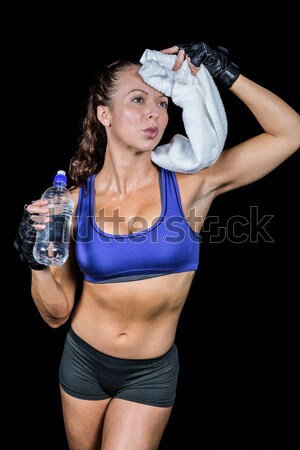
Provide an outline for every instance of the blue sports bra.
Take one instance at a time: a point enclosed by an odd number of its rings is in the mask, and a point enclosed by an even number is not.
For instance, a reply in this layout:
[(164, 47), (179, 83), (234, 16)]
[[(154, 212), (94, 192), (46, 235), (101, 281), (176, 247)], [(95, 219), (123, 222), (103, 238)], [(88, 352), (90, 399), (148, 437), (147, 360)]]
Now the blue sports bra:
[(80, 270), (84, 273), (84, 280), (94, 283), (108, 283), (141, 279), (188, 271), (194, 271), (198, 269), (200, 246), (200, 235), (192, 230), (186, 219), (182, 208), (177, 180), (175, 173), (158, 167), (160, 181), (161, 203), (161, 214), (155, 223), (149, 228), (129, 234), (116, 235), (107, 233), (100, 229), (95, 220), (94, 201), (94, 182), (96, 174), (92, 175), (87, 181), (87, 193), (80, 187), (75, 232), (75, 251)]

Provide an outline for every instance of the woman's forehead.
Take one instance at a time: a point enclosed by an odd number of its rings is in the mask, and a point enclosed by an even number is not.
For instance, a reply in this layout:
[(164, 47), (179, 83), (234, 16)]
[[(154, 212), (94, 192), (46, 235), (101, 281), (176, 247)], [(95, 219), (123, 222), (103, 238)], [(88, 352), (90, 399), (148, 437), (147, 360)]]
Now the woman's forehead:
[(147, 92), (154, 91), (156, 90), (151, 87), (145, 83), (143, 79), (139, 73), (140, 66), (133, 66), (129, 68), (128, 68), (123, 72), (121, 73), (117, 83), (118, 87), (117, 91), (120, 92), (127, 92), (134, 89), (141, 89), (147, 91)]

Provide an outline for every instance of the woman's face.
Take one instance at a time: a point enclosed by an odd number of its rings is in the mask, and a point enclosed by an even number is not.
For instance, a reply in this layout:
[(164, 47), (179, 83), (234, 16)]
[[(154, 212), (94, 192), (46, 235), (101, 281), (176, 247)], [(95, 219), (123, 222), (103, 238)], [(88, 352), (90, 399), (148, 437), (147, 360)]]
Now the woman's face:
[(140, 151), (152, 151), (158, 144), (162, 137), (168, 122), (168, 115), (167, 110), (168, 102), (168, 98), (158, 91), (146, 84), (138, 73), (139, 66), (133, 66), (122, 73), (117, 82), (117, 89), (112, 98), (112, 102), (109, 109), (110, 119), (110, 126), (107, 130), (108, 144), (112, 143)]

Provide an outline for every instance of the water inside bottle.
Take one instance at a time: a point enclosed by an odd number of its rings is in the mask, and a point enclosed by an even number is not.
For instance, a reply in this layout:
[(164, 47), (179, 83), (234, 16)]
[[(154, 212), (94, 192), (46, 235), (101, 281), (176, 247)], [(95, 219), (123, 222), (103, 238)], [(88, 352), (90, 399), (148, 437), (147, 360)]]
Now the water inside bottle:
[(36, 241), (33, 254), (35, 259), (41, 264), (48, 265), (62, 265), (68, 259), (68, 249), (70, 237), (70, 230), (72, 218), (72, 211), (73, 205), (70, 203), (64, 203), (52, 201), (49, 205), (49, 211), (48, 215), (50, 220), (46, 225), (46, 228), (37, 232)]

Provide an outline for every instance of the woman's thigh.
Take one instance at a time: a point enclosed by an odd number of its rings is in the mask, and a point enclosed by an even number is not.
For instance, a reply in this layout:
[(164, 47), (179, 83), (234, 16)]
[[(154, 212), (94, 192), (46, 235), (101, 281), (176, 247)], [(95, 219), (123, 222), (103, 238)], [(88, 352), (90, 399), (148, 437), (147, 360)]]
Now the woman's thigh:
[(118, 398), (114, 398), (109, 404), (106, 412), (103, 430), (101, 450), (156, 450), (158, 446), (170, 416), (172, 410), (172, 406), (168, 407), (158, 407), (130, 401)]
[(102, 431), (106, 412), (111, 399), (99, 400), (89, 400), (79, 399), (71, 396), (61, 389), (61, 395), (64, 421), (66, 434), (70, 450), (101, 450), (101, 445)]

